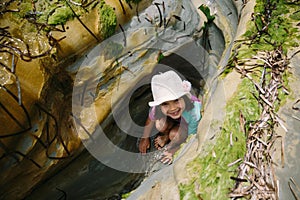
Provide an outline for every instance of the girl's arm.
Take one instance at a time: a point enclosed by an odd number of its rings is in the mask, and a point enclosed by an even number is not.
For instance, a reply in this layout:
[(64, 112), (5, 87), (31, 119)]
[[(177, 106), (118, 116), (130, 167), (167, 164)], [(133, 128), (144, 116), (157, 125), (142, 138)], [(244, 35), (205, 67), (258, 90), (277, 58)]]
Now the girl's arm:
[(144, 130), (142, 138), (140, 140), (139, 147), (139, 151), (143, 154), (145, 154), (150, 147), (150, 135), (155, 122), (153, 121), (148, 117), (146, 121)]
[(167, 146), (167, 151), (171, 153), (172, 153), (172, 155), (179, 149), (181, 144), (185, 142), (188, 136), (188, 127), (185, 125), (180, 125), (178, 129), (178, 131), (176, 135), (170, 142)]
[(160, 161), (166, 164), (171, 164), (173, 161), (173, 156), (178, 149), (179, 149), (181, 144), (185, 142), (188, 136), (188, 131), (187, 126), (180, 126), (178, 130), (178, 133), (171, 141), (166, 147), (166, 151), (164, 151), (163, 156)]

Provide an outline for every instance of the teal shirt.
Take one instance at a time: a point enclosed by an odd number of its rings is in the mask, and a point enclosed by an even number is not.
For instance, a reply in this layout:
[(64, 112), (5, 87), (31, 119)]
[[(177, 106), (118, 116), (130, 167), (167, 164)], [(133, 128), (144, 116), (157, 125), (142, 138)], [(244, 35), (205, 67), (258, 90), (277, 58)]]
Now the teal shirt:
[(200, 101), (194, 101), (193, 104), (194, 104), (194, 108), (188, 111), (184, 111), (182, 114), (182, 116), (188, 125), (188, 133), (189, 135), (198, 133), (197, 132), (197, 129), (199, 122), (201, 118), (201, 108), (202, 106)]

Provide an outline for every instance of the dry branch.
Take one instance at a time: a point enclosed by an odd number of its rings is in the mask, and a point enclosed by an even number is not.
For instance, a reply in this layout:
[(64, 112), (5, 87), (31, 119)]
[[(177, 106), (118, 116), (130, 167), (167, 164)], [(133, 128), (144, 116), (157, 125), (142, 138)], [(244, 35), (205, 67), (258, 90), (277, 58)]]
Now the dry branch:
[[(273, 147), (276, 140), (282, 137), (275, 133), (274, 128), (276, 126), (281, 126), (285, 131), (286, 128), (281, 120), (275, 112), (275, 106), (278, 102), (278, 90), (282, 87), (283, 83), (282, 75), (288, 67), (289, 62), (280, 49), (277, 50), (260, 54), (253, 59), (263, 61), (263, 63), (260, 67), (262, 68), (261, 84), (256, 83), (250, 74), (252, 71), (243, 67), (236, 65), (235, 69), (243, 76), (248, 78), (254, 84), (259, 95), (256, 98), (258, 102), (262, 107), (262, 111), (260, 117), (254, 122), (250, 124), (247, 136), (247, 141), (246, 143), (247, 151), (241, 163), (238, 168), (238, 175), (236, 178), (236, 183), (229, 196), (234, 199), (238, 198), (261, 199), (279, 199), (278, 186), (273, 167), (274, 163), (272, 159)], [(268, 79), (265, 75), (266, 71), (271, 74)], [(283, 143), (281, 140), (281, 148), (283, 148)], [(284, 159), (282, 152), (281, 158)], [(238, 180), (247, 180), (247, 182), (243, 181)]]

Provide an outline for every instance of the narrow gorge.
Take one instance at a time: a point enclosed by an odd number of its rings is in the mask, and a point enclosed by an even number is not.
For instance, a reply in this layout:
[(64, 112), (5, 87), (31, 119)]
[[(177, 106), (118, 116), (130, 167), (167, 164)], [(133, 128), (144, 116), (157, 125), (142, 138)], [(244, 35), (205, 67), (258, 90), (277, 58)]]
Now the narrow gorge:
[[(234, 1), (194, 0), (182, 1), (107, 0), (21, 1), (4, 0), (0, 4), (0, 58), (0, 166), (1, 172), (0, 199), (197, 199), (257, 198), (284, 199), (297, 199), (300, 194), (299, 187), (300, 179), (297, 167), (300, 161), (296, 156), (299, 149), (299, 83), (300, 73), (298, 65), (299, 55), (299, 1), (269, 1)], [(172, 165), (164, 165), (156, 159), (161, 152), (153, 148), (144, 156), (139, 153), (138, 144), (149, 109), (148, 103), (151, 99), (150, 80), (153, 75), (171, 69), (175, 70), (192, 83), (192, 93), (200, 98), (203, 104), (202, 117), (196, 135), (192, 135), (176, 154)]]

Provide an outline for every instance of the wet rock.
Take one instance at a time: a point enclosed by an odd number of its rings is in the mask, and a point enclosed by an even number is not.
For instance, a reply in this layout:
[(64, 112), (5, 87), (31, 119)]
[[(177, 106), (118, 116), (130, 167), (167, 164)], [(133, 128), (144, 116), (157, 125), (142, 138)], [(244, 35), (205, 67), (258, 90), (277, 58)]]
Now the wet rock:
[[(23, 16), (23, 10), (17, 9), (28, 7), (34, 10), (34, 4), (23, 2), (19, 8), (19, 2), (10, 2), (6, 1), (1, 8), (1, 14), (0, 19), (2, 40), (1, 65), (0, 101), (1, 105), (0, 125), (0, 149), (1, 157), (0, 164), (2, 180), (0, 184), (1, 190), (0, 199), (23, 199), (36, 189), (75, 160), (83, 150), (82, 144), (74, 126), (71, 107), (71, 97), (74, 74), (64, 71), (68, 66), (76, 61), (83, 53), (103, 40), (98, 32), (98, 17), (95, 9), (80, 17), (81, 23), (76, 19), (68, 21), (64, 27), (58, 26), (48, 33), (35, 29), (32, 23), (33, 18), (15, 18), (14, 12), (20, 11), (19, 14)], [(62, 188), (57, 183), (53, 187), (49, 185), (48, 189), (53, 191), (53, 195), (49, 193), (43, 194), (54, 199), (64, 193)], [(126, 22), (136, 13), (135, 6), (133, 6), (134, 11), (130, 10), (126, 15), (118, 14), (119, 22)], [(105, 168), (108, 172), (110, 169), (95, 161), (91, 168)], [(142, 2), (139, 8), (141, 10), (148, 6), (149, 2)], [(120, 191), (127, 184), (121, 182), (119, 188), (116, 187), (116, 191)], [(44, 4), (37, 1), (35, 5), (37, 10)], [(112, 195), (115, 191), (110, 191), (102, 196)], [(92, 156), (88, 154), (87, 159), (93, 160)], [(32, 12), (30, 17), (34, 17), (37, 13)], [(115, 180), (117, 176), (112, 175), (111, 179)], [(44, 26), (36, 22), (36, 26)], [(98, 41), (95, 36), (99, 37)], [(89, 32), (93, 32), (94, 36)], [(87, 28), (82, 25), (85, 24)]]

